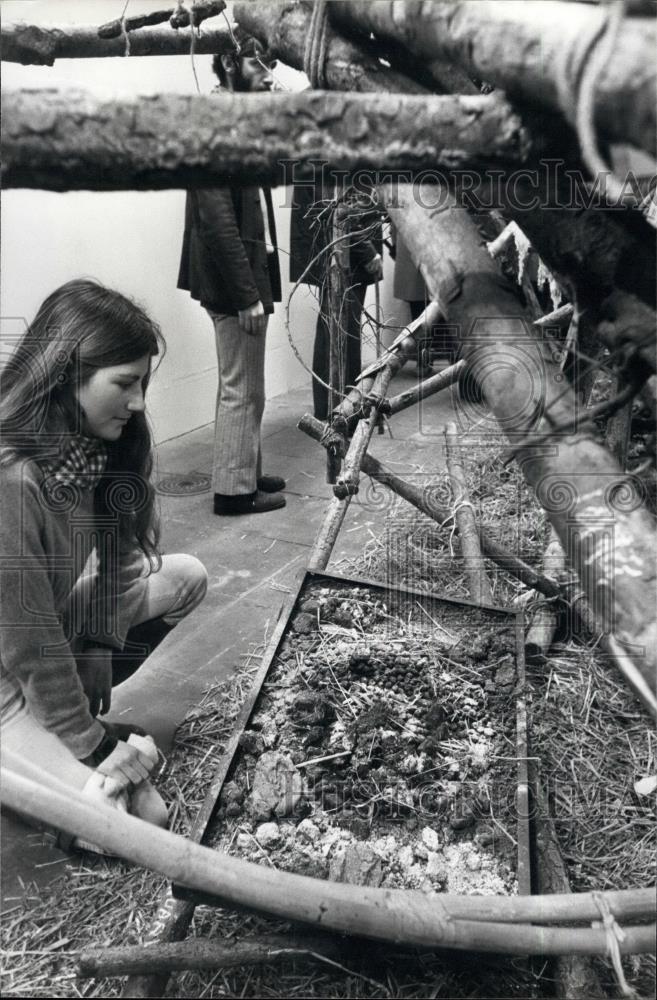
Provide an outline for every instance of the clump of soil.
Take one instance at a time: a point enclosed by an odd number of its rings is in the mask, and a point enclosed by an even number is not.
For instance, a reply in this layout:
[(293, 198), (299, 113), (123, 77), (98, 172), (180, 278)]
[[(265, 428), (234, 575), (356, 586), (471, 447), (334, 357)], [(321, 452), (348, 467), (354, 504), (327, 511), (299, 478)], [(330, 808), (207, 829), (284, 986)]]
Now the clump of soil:
[(515, 637), (509, 616), (435, 600), (418, 600), (374, 588), (313, 584), (302, 597), (262, 690), (249, 726), (240, 739), (241, 751), (220, 802), (213, 839), (216, 848), (288, 871), (363, 885), (477, 894), (511, 894), (517, 891), (515, 872)]

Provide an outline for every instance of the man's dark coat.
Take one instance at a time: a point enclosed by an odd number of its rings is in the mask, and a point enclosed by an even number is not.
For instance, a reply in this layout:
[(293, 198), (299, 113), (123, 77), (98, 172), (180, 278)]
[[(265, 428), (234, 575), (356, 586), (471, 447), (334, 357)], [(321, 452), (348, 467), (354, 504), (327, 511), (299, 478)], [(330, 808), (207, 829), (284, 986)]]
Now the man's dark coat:
[(177, 287), (186, 290), (205, 307), (217, 313), (236, 316), (238, 312), (261, 301), (267, 314), (273, 312), (273, 303), (281, 300), (280, 270), (276, 250), (276, 234), (270, 190), (263, 189), (267, 208), (270, 236), (274, 246), (266, 247), (264, 224), (258, 187), (198, 189), (187, 192), (183, 243)]

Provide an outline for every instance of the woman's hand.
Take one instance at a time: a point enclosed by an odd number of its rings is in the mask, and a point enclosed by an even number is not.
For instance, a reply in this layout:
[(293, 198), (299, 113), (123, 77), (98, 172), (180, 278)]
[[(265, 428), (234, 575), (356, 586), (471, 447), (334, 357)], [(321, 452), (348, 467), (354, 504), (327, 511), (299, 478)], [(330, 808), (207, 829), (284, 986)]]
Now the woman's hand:
[(75, 658), (79, 677), (88, 700), (92, 717), (109, 712), (111, 705), (112, 681), (112, 650), (107, 647), (90, 647)]
[(101, 763), (96, 766), (96, 770), (102, 774), (115, 780), (121, 790), (137, 786), (148, 777), (154, 765), (153, 759), (132, 745), (119, 740), (114, 749)]

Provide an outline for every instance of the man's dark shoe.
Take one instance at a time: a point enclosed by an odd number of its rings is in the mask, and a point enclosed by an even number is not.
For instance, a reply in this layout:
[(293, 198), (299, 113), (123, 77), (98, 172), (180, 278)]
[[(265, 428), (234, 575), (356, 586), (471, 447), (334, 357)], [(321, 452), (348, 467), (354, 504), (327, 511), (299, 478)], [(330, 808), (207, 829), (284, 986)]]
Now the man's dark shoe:
[(253, 493), (233, 496), (214, 493), (214, 514), (219, 515), (240, 515), (266, 512), (282, 508), (286, 505), (286, 498), (279, 493), (267, 493), (256, 490)]
[(262, 492), (267, 493), (275, 493), (284, 490), (287, 482), (280, 476), (268, 475), (263, 475), (257, 479), (257, 489)]

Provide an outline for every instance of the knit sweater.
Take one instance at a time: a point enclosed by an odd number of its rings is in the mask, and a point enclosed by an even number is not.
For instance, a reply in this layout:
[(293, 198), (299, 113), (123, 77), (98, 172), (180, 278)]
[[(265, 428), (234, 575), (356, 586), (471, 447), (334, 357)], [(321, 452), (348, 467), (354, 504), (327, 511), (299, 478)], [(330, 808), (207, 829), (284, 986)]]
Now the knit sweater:
[[(18, 460), (0, 470), (0, 495), (3, 512), (0, 527), (0, 678), (5, 712), (23, 695), (30, 712), (43, 727), (56, 734), (79, 760), (91, 754), (103, 737), (104, 729), (92, 715), (75, 666), (74, 648), (81, 650), (86, 637), (88, 644), (123, 648), (126, 633), (145, 593), (144, 558), (140, 552), (120, 552), (115, 573), (105, 573), (103, 567), (109, 546), (117, 546), (117, 522), (99, 522), (94, 511), (94, 491), (76, 489), (50, 493), (44, 489), (44, 472), (30, 460)], [(75, 584), (96, 553), (98, 574), (88, 602), (76, 599)]]

